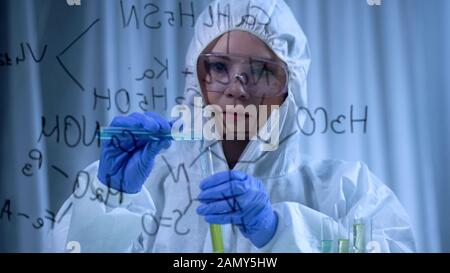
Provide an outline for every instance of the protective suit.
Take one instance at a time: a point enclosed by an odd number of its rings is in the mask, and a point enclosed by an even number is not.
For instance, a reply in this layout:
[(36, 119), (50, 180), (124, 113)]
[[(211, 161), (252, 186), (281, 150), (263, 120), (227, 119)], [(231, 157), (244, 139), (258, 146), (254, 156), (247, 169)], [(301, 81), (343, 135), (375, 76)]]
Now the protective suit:
[[(197, 56), (216, 38), (229, 30), (241, 30), (250, 32), (265, 42), (289, 68), (288, 96), (280, 107), (281, 127), (279, 148), (274, 151), (262, 150), (261, 140), (250, 141), (234, 169), (252, 175), (263, 182), (279, 220), (275, 234), (269, 242), (260, 248), (256, 247), (232, 225), (223, 225), (222, 230), (225, 252), (321, 252), (323, 219), (330, 217), (332, 224), (330, 232), (337, 238), (352, 231), (350, 226), (354, 218), (372, 219), (372, 241), (378, 242), (379, 252), (410, 252), (415, 250), (414, 241), (406, 213), (393, 193), (369, 171), (366, 165), (360, 162), (352, 163), (335, 160), (315, 160), (301, 153), (299, 126), (303, 124), (304, 117), (298, 107), (306, 106), (306, 77), (310, 62), (307, 39), (287, 5), (281, 0), (247, 1), (222, 1), (211, 3), (199, 17), (195, 26), (195, 33), (186, 56), (186, 65), (190, 71), (196, 71)], [(160, 153), (155, 160), (155, 164), (142, 190), (135, 194), (121, 194), (104, 186), (97, 178), (98, 162), (91, 164), (79, 177), (73, 194), (63, 205), (56, 218), (61, 220), (54, 228), (49, 247), (53, 251), (67, 251), (67, 242), (77, 241), (82, 252), (212, 252), (209, 225), (196, 212), (199, 202), (195, 199), (200, 192), (199, 183), (202, 178), (199, 161), (200, 142), (173, 142), (169, 149)], [(185, 92), (186, 104), (193, 110), (194, 97), (201, 95), (198, 79), (195, 74), (187, 78)], [(214, 169), (217, 173), (228, 169), (220, 142), (210, 144), (214, 157)]]

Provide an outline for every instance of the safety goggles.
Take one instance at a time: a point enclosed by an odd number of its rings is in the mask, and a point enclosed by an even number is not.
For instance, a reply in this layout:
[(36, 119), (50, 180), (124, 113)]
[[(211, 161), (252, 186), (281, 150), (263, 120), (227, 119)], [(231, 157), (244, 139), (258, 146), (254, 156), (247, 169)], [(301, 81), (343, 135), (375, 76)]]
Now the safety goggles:
[(267, 59), (221, 53), (209, 53), (199, 55), (197, 66), (199, 74), (199, 79), (205, 83), (206, 92), (218, 92), (223, 93), (235, 83), (241, 84), (246, 92), (251, 96), (259, 98), (281, 96), (287, 92), (288, 74), (288, 70), (286, 64), (282, 62)]

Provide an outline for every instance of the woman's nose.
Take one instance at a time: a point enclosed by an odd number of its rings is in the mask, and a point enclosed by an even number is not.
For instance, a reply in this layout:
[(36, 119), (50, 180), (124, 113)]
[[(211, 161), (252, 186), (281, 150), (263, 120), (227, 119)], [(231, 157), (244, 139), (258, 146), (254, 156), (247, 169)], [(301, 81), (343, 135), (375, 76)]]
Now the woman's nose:
[(231, 82), (226, 89), (225, 88), (224, 94), (226, 97), (239, 99), (244, 100), (246, 100), (250, 98), (250, 96), (246, 90), (245, 89), (244, 83), (241, 78), (242, 77), (236, 76), (231, 80)]

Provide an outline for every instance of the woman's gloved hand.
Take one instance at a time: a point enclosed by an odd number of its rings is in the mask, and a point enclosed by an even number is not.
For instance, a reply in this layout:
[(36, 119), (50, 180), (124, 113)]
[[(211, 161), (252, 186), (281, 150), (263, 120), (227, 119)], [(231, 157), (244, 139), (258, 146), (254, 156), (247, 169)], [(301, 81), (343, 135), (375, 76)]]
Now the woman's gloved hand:
[(272, 207), (267, 193), (261, 181), (258, 179), (242, 172), (232, 170), (217, 173), (203, 180), (200, 185), (201, 191), (198, 197), (201, 204), (197, 209), (197, 213), (205, 217), (206, 221), (211, 224), (234, 224), (238, 226), (243, 235), (247, 238), (257, 247), (261, 247), (268, 243), (274, 235), (277, 227), (278, 218)]
[(152, 140), (147, 137), (143, 137), (132, 133), (132, 129), (144, 129), (152, 133), (171, 134), (171, 124), (156, 113), (147, 112), (145, 113), (133, 113), (128, 116), (118, 116), (114, 118), (110, 125), (112, 127), (122, 127), (131, 129), (122, 131), (120, 137), (115, 137), (110, 140), (102, 140), (98, 179), (104, 184), (117, 190), (127, 193), (136, 193), (140, 191), (154, 164), (154, 158), (161, 150), (169, 148), (171, 141), (166, 139), (164, 140)]

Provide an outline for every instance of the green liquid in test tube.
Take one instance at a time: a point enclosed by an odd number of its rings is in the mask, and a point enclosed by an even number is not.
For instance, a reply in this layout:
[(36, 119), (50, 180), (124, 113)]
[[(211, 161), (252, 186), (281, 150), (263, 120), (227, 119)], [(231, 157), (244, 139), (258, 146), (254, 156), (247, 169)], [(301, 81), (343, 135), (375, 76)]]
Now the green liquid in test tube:
[[(339, 235), (337, 242), (337, 252), (340, 253), (349, 253), (350, 251), (350, 237), (349, 230), (345, 227), (349, 226), (345, 220), (343, 223), (338, 224), (338, 237)], [(336, 215), (339, 216), (339, 211), (336, 207)]]
[(338, 253), (349, 253), (349, 239), (339, 239), (338, 242)]
[(355, 220), (355, 222), (353, 225), (353, 252), (356, 253), (364, 253), (365, 247), (365, 225), (362, 223), (356, 222)]
[[(222, 237), (221, 226), (217, 224), (210, 224), (210, 229), (212, 244), (213, 252), (216, 253), (224, 253), (223, 239)], [(208, 147), (206, 152), (208, 169), (208, 175), (210, 175), (214, 174), (214, 169), (212, 155), (211, 149), (212, 148)]]

